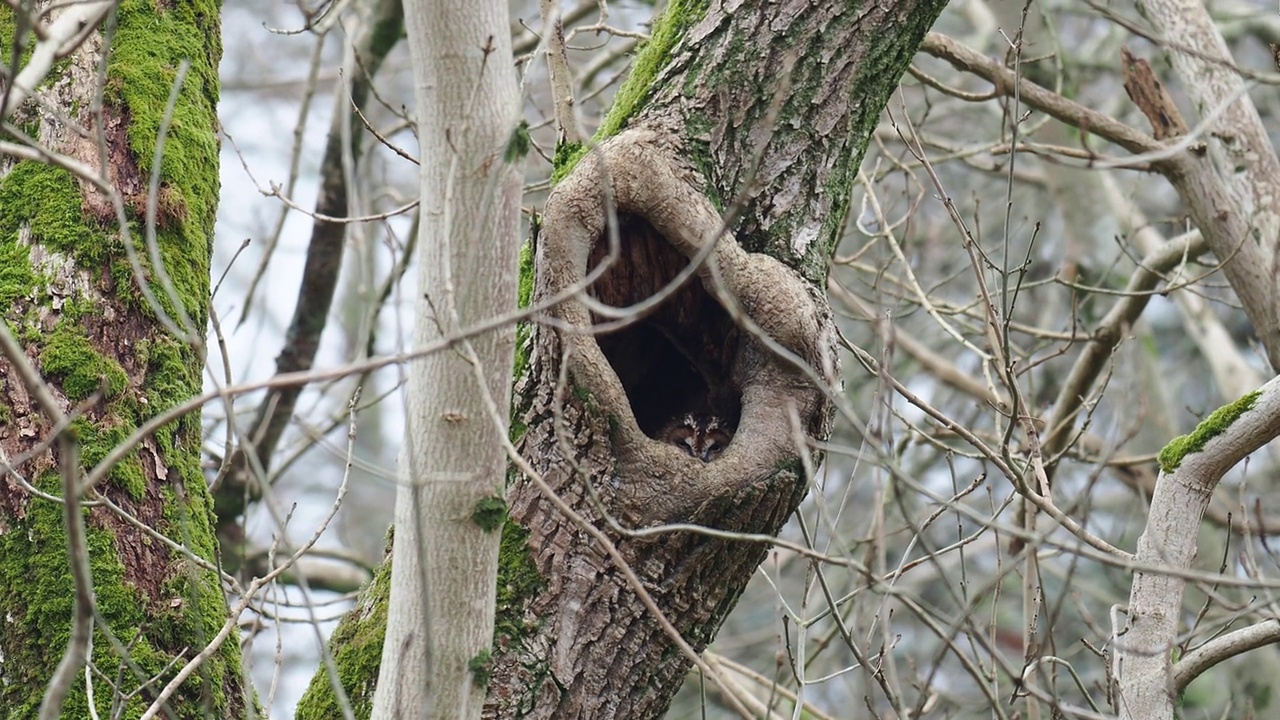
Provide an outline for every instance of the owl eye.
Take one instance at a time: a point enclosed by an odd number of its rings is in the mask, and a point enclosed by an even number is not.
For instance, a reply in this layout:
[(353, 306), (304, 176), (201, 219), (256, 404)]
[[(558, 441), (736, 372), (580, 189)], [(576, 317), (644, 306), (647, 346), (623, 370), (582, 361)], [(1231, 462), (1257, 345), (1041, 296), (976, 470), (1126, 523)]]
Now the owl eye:
[(725, 447), (718, 441), (714, 439), (710, 439), (700, 458), (704, 462), (711, 462), (720, 456)]
[(692, 457), (698, 457), (698, 454), (696, 446), (696, 437), (690, 436), (683, 439), (682, 442), (678, 443), (678, 447), (688, 455)]

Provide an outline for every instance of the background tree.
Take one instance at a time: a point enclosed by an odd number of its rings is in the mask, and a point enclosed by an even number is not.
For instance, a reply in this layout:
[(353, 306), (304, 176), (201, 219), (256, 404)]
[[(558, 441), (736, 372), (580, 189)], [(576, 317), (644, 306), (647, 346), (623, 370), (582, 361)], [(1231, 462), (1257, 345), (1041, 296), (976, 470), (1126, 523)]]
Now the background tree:
[[(688, 501), (734, 490), (714, 468), (797, 448), (794, 435), (771, 447), (772, 427), (741, 428), (714, 463), (685, 463), (706, 486), (668, 485), (648, 503), (620, 481), (638, 466), (657, 474), (686, 457), (650, 440), (684, 441), (659, 397), (720, 406), (745, 373), (716, 373), (724, 357), (748, 357), (704, 340), (756, 337), (741, 319), (793, 319), (809, 302), (798, 299), (778, 313), (718, 312), (717, 287), (757, 300), (768, 295), (709, 268), (734, 268), (760, 236), (794, 237), (768, 203), (800, 208), (823, 186), (761, 169), (778, 140), (834, 127), (787, 109), (813, 85), (788, 62), (774, 62), (763, 117), (731, 114), (724, 131), (679, 125), (726, 63), (680, 63), (689, 54), (633, 54), (637, 45), (716, 48), (723, 26), (650, 25), (651, 5), (515, 3), (511, 32), (532, 151), (526, 158), (526, 218), (537, 207), (537, 255), (586, 246), (582, 236), (659, 185), (624, 182), (673, 160), (693, 188), (730, 227), (659, 238), (657, 229), (624, 212), (615, 225), (627, 248), (675, 248), (719, 238), (697, 274), (656, 308), (609, 310), (655, 290), (612, 272), (555, 316), (533, 301), (521, 344), (522, 390), (559, 363), (564, 375), (514, 417), (525, 450), (545, 448), (593, 472), (619, 458), (618, 482), (574, 483), (563, 465), (541, 473), (626, 559), (658, 603), (677, 597), (692, 561), (725, 546), (770, 549), (666, 713), (672, 719), (747, 713), (752, 717), (944, 714), (953, 717), (1266, 716), (1279, 672), (1274, 651), (1271, 448), (1239, 458), (1274, 435), (1270, 395), (1274, 233), (1269, 184), (1279, 20), (1268, 3), (1144, 4), (1141, 14), (1099, 4), (952, 2), (910, 62), (909, 75), (876, 124), (860, 171), (848, 179), (849, 210), (833, 255), (796, 265), (802, 278), (823, 279), (843, 362), (832, 427), (821, 466), (779, 468), (813, 478), (797, 511), (767, 546), (725, 522), (765, 505), (697, 506), (691, 517), (722, 532), (704, 539), (652, 525), (643, 539), (622, 532)], [(416, 345), (407, 321), (420, 294), (413, 266), (419, 157), (411, 71), (394, 3), (270, 4), (227, 1), (224, 12), (223, 168), (208, 393), (177, 408), (205, 407), (206, 477), (214, 486), (227, 587), (264, 705), (285, 718), (320, 657), (316, 685), (363, 677), (348, 706), (303, 703), (296, 714), (369, 713), (390, 578), (379, 573), (356, 608), (369, 622), (340, 627), (329, 656), (319, 641), (383, 554), (405, 417), (400, 389)], [(641, 136), (605, 126), (620, 79), (654, 72), (640, 58), (664, 59), (660, 73), (692, 81), (628, 86), (664, 89), (609, 120), (641, 123), (668, 105), (678, 144), (615, 166)], [(581, 372), (591, 348), (566, 323), (593, 323), (640, 431), (609, 426), (607, 375)], [(643, 283), (670, 276), (688, 257), (677, 250), (625, 258)], [(498, 589), (501, 608), (549, 591), (518, 562)], [(584, 526), (551, 524), (574, 569), (618, 568), (604, 555), (573, 559)], [(536, 659), (539, 628), (498, 624), (507, 646)], [(580, 687), (600, 678), (585, 641), (546, 666), (581, 664)], [(697, 604), (664, 613), (701, 644)], [(643, 563), (682, 541), (692, 549), (673, 570)], [(35, 52), (5, 59), (6, 67), (71, 67)], [(743, 72), (710, 105), (720, 109), (756, 82)], [(27, 515), (63, 516), (46, 498), (20, 493)], [(114, 675), (92, 673), (95, 699), (120, 698)], [(527, 486), (520, 514), (537, 519), (547, 500)], [(181, 552), (185, 539), (160, 522), (151, 539)], [(22, 693), (23, 709), (38, 706), (52, 669)], [(70, 578), (61, 539), (56, 552), (33, 559)], [(54, 623), (52, 648), (65, 649), (74, 612)], [(610, 144), (585, 158), (586, 138), (604, 125)], [(628, 618), (638, 638), (654, 630), (647, 609)], [(608, 176), (603, 199), (574, 192)], [(715, 173), (730, 158), (751, 160), (734, 176)], [(787, 38), (781, 17), (755, 35)], [(699, 154), (702, 149), (743, 145), (752, 153)], [(500, 674), (513, 655), (499, 653), (487, 670)], [(832, 102), (823, 83), (806, 103)], [(554, 163), (560, 189), (545, 199)], [(580, 353), (565, 363), (550, 345)]]

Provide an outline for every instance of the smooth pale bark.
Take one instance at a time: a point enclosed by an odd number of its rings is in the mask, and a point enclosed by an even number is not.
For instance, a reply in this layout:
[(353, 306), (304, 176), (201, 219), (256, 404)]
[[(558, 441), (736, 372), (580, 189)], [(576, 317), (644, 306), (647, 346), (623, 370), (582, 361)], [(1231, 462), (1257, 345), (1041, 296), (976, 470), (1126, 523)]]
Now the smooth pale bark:
[(1114, 669), (1119, 695), (1118, 708), (1122, 718), (1133, 720), (1171, 720), (1179, 690), (1173, 684), (1172, 656), (1177, 640), (1185, 580), (1177, 574), (1189, 569), (1196, 552), (1196, 531), (1215, 488), (1225, 473), (1254, 451), (1280, 435), (1280, 377), (1211, 415), (1190, 434), (1172, 442), (1160, 455), (1162, 471), (1153, 494), (1147, 527), (1139, 539), (1135, 562), (1145, 569), (1135, 572), (1125, 626), (1114, 628)]
[[(505, 328), (475, 337), (409, 367), (406, 434), (396, 504), (391, 596), (373, 718), (478, 718), (485, 688), (469, 665), (483, 662), (492, 641), (499, 532), (473, 521), (479, 503), (502, 495), (506, 462), (501, 442), (510, 393), (514, 328)], [(420, 345), (458, 332), (515, 306), (520, 174), (503, 156), (515, 130), (517, 93), (505, 0), (420, 0), (403, 4), (413, 66), (422, 171), (418, 301), (415, 342)]]
[(1277, 304), (1280, 273), (1280, 163), (1267, 132), (1223, 38), (1201, 0), (1142, 0), (1137, 6), (1163, 39), (1164, 51), (1197, 115), (1188, 120), (1188, 125), (1207, 123), (1193, 152), (1178, 156), (1174, 171), (1167, 174), (1190, 209), (1192, 217), (1223, 265), (1223, 270), (1249, 318), (1273, 368), (1280, 369), (1280, 308)]
[[(1138, 7), (1153, 28), (1196, 113), (1187, 125), (1205, 124), (1192, 149), (1176, 155), (1166, 163), (1166, 174), (1188, 206), (1208, 245), (1223, 263), (1223, 271), (1247, 313), (1273, 367), (1280, 367), (1280, 314), (1277, 310), (1277, 240), (1280, 230), (1280, 162), (1221, 35), (1200, 0), (1143, 0)], [(1227, 470), (1280, 433), (1280, 405), (1276, 404), (1277, 381), (1272, 381), (1205, 420), (1191, 436), (1201, 441), (1188, 452), (1184, 438), (1170, 444), (1161, 455), (1163, 469), (1153, 494), (1147, 527), (1139, 540), (1136, 559), (1142, 566), (1170, 569), (1136, 572), (1125, 626), (1116, 628), (1114, 674), (1119, 688), (1119, 708), (1122, 718), (1161, 720), (1173, 717), (1180, 687), (1175, 684), (1172, 657), (1179, 629), (1185, 581), (1171, 573), (1188, 569), (1196, 551), (1196, 531), (1216, 485)]]

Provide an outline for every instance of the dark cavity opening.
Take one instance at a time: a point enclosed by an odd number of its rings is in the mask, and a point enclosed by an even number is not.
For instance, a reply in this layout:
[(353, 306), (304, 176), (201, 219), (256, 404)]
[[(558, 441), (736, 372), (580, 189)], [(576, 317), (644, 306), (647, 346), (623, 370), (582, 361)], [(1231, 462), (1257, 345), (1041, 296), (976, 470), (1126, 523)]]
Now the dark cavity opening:
[[(718, 417), (731, 428), (738, 424), (741, 392), (732, 375), (741, 335), (728, 314), (705, 289), (695, 273), (654, 309), (623, 328), (597, 335), (598, 345), (622, 382), (641, 430), (652, 439), (670, 422), (690, 413)], [(620, 252), (603, 276), (590, 286), (589, 293), (604, 304), (620, 308), (631, 306), (657, 294), (689, 263), (646, 220), (621, 214), (619, 218)], [(609, 258), (608, 236), (597, 239), (587, 266), (594, 269)], [(610, 318), (592, 317), (595, 323), (610, 323)]]

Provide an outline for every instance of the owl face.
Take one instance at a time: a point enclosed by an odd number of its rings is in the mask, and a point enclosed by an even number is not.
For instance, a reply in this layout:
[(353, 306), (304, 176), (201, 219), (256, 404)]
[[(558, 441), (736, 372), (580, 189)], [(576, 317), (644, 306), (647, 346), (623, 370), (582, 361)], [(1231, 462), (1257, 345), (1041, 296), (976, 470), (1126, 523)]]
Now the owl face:
[(718, 458), (731, 441), (733, 436), (733, 431), (722, 419), (716, 416), (691, 413), (672, 420), (663, 430), (659, 439), (672, 443), (687, 454), (704, 462), (710, 462)]

